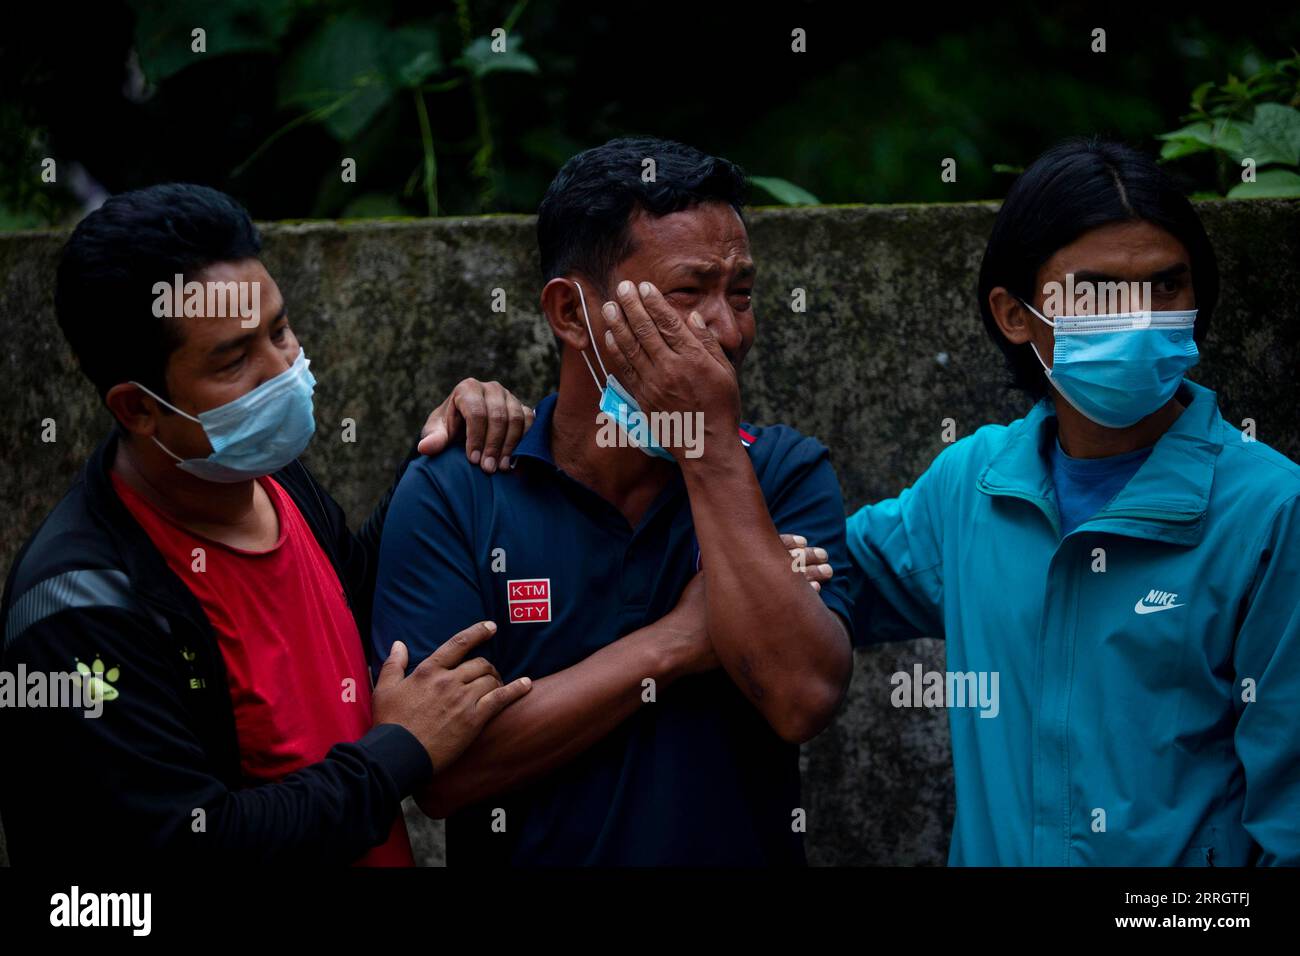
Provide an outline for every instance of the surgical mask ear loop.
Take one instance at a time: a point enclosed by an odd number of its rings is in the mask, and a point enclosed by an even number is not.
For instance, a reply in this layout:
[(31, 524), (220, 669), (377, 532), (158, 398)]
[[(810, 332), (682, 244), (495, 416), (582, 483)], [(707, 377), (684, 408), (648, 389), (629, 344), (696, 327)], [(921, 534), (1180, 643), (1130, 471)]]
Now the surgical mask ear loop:
[(156, 436), (151, 436), (151, 440), (162, 450), (176, 461), (179, 463), (185, 461), (181, 457), (177, 455), (159, 441)]
[[(158, 402), (180, 415), (203, 426), (200, 419), (187, 413), (161, 398), (139, 382), (133, 381), (129, 382), (152, 397)], [(156, 436), (151, 436), (151, 440), (163, 451), (179, 463), (185, 460), (173, 452), (160, 442)]]
[[(602, 371), (608, 382), (609, 376), (599, 352), (590, 322), (584, 294), (579, 283), (575, 281), (573, 283), (579, 294), (581, 306), (592, 347)], [(603, 392), (605, 386), (596, 375), (584, 349), (581, 354), (599, 391)]]
[(1040, 363), (1047, 377), (1050, 379), (1052, 375), (1052, 370), (1046, 365), (1037, 349), (1035, 344), (1031, 341), (1030, 343), (1032, 351), (1034, 352), (1036, 358)]
[[(1038, 312), (1033, 306), (1021, 299), (1020, 300), (1021, 304), (1030, 311), (1038, 318), (1050, 327), (1055, 328), (1057, 324)], [(1042, 359), (1035, 345), (1031, 340), (1030, 344), (1036, 358), (1040, 363), (1049, 379), (1051, 378), (1051, 370)]]
[(129, 382), (155, 399), (156, 401), (182, 416), (201, 425), (203, 425), (199, 418), (187, 413), (161, 398), (146, 387), (134, 380)]
[[(1062, 398), (1089, 420), (1097, 421), (1081, 410), (1075, 400), (1070, 397), (1053, 376), (1053, 370), (1046, 365), (1037, 349), (1036, 344), (1030, 341), (1031, 348), (1044, 371), (1045, 377), (1048, 382)], [(1055, 329), (1056, 323), (1048, 319), (1027, 303), (1020, 299), (1024, 305), (1040, 319)]]
[(1023, 300), (1019, 300), (1024, 306), (1042, 321), (1050, 327), (1055, 328), (1056, 324), (1054, 321), (1047, 318), (1036, 310), (1033, 306)]

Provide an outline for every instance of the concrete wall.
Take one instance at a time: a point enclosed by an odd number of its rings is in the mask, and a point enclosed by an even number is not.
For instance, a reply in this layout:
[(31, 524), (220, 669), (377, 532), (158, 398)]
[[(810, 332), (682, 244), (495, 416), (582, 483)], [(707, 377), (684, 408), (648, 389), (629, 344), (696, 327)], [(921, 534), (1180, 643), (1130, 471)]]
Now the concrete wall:
[[(759, 267), (759, 336), (743, 380), (746, 417), (757, 422), (788, 422), (830, 446), (849, 509), (894, 494), (916, 477), (940, 449), (942, 420), (954, 418), (960, 436), (987, 422), (1018, 418), (1025, 402), (1005, 389), (1000, 355), (984, 335), (974, 298), (978, 264), (997, 206), (981, 204), (765, 210), (753, 214), (752, 241)], [(466, 374), (501, 380), (530, 402), (554, 388), (557, 366), (551, 335), (536, 306), (539, 287), (532, 217), (504, 216), (462, 220), (267, 225), (265, 262), (281, 287), (317, 375), (318, 434), (307, 459), (355, 519), (369, 510), (430, 407)], [(942, 643), (918, 641), (858, 652), (851, 698), (833, 727), (804, 749), (809, 858), (820, 864), (943, 863), (954, 804), (945, 714), (890, 708), (888, 675), (917, 663), (942, 669)], [(0, 424), (6, 466), (0, 473), (0, 565), (4, 570), (109, 424), (90, 386), (78, 376), (52, 316), (52, 279), (62, 235), (30, 233), (0, 236), (0, 326), (3, 330)], [(1224, 290), (1197, 379), (1216, 388), (1229, 420), (1256, 419), (1259, 439), (1300, 458), (1300, 399), (1295, 385), (1300, 338), (1300, 202), (1222, 201), (1199, 206), (1220, 258)], [(439, 829), (420, 822), (415, 838), (426, 861), (441, 860)], [(58, 442), (42, 443), (40, 422), (50, 416), (58, 422)], [(790, 312), (791, 289), (806, 289), (807, 312)], [(357, 422), (356, 443), (338, 440), (344, 417)], [(507, 312), (490, 310), (494, 288), (506, 290)]]

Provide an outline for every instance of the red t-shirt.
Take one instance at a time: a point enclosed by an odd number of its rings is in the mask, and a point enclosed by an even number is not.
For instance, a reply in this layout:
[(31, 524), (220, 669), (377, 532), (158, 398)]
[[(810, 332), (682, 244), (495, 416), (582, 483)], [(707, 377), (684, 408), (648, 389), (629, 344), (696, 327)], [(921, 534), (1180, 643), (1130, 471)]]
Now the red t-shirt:
[[(279, 539), (268, 551), (246, 551), (203, 537), (180, 526), (113, 473), (112, 480), (118, 495), (174, 571), (195, 595), (216, 633), (226, 667), (233, 706), (243, 775), (256, 782), (272, 782), (324, 758), (334, 744), (358, 740), (371, 728), (371, 683), (363, 646), (337, 574), (289, 495), (270, 477), (258, 479), (271, 500), (279, 520)], [(413, 857), (403, 818), (399, 814), (387, 841), (358, 859), (358, 865), (412, 866)], [(203, 548), (204, 571), (197, 572), (196, 548)]]

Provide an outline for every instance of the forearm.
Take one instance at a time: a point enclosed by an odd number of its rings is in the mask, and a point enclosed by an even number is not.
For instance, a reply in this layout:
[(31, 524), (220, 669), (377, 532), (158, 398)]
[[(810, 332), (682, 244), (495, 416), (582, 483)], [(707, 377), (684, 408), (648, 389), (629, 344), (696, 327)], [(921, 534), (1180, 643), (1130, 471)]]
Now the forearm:
[(682, 664), (671, 640), (673, 623), (665, 619), (620, 638), (571, 667), (534, 681), (530, 693), (491, 721), (465, 753), (417, 794), (417, 802), (430, 817), (443, 818), (465, 806), (517, 787), (571, 761), (615, 729), (643, 705), (644, 680), (654, 679), (657, 692), (682, 676)]
[[(345, 865), (384, 841), (400, 813), (401, 799), (427, 780), (429, 760), (421, 744), (400, 728), (376, 728), (359, 741), (336, 745), (322, 759), (276, 781), (231, 790), (205, 758), (197, 742), (179, 745), (169, 732), (173, 725), (166, 714), (159, 714), (160, 731), (151, 739), (146, 728), (133, 724), (129, 737), (74, 727), (61, 736), (66, 761), (53, 761), (35, 745), (14, 751), (12, 763), (59, 797), (42, 806), (27, 798), (20, 822), (43, 841), (63, 846), (63, 838), (46, 830), (63, 826), (59, 815), (81, 819), (94, 829), (112, 831), (101, 843), (106, 855), (127, 852), (151, 860), (167, 859), (192, 865)], [(84, 724), (103, 723), (76, 716)]]
[(228, 792), (210, 808), (207, 834), (188, 834), (189, 813), (183, 813), (179, 844), (211, 853), (221, 860), (260, 864), (311, 863), (334, 865), (348, 864), (385, 840), (400, 812), (400, 801), (429, 777), (429, 760), (421, 744), (404, 728), (387, 725), (373, 728), (358, 742), (335, 745), (324, 758), (276, 782)]
[(743, 449), (717, 442), (707, 455), (683, 468), (706, 578), (707, 626), (717, 658), (733, 680), (783, 738), (800, 742), (816, 735), (832, 717), (842, 697), (852, 665), (851, 652), (844, 627), (800, 574), (792, 573), (791, 560), (773, 524), (755, 474)]
[(336, 744), (323, 758), (273, 782), (232, 789), (207, 752), (167, 661), (149, 651), (165, 639), (161, 632), (144, 625), (139, 616), (117, 609), (95, 609), (52, 616), (28, 629), (4, 657), (6, 670), (21, 664), (31, 672), (56, 673), (63, 662), (102, 654), (121, 668), (111, 712), (96, 719), (69, 708), (0, 708), (0, 736), (15, 744), (7, 759), (20, 777), (56, 796), (47, 801), (26, 801), (39, 831), (60, 814), (84, 820), (93, 831), (110, 833), (103, 840), (107, 854), (123, 851), (192, 862), (247, 863), (348, 863), (385, 839), (399, 813), (401, 800), (428, 780), (431, 762), (423, 747), (406, 729), (389, 726), (373, 728), (359, 740)]

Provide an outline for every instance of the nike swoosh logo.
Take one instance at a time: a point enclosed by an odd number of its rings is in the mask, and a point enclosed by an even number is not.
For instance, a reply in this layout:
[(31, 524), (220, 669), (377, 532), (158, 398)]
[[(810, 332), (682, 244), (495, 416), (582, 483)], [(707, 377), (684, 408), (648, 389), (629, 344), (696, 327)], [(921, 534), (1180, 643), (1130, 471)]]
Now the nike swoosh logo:
[(1184, 604), (1161, 605), (1153, 606), (1144, 604), (1141, 599), (1135, 604), (1134, 611), (1138, 614), (1148, 614), (1184, 606)]

